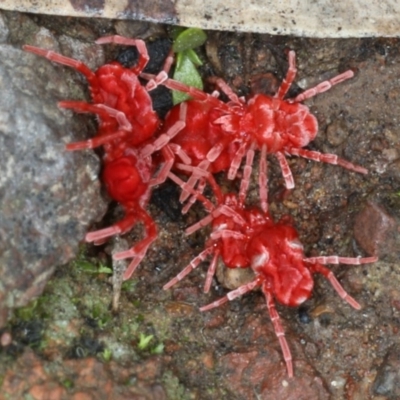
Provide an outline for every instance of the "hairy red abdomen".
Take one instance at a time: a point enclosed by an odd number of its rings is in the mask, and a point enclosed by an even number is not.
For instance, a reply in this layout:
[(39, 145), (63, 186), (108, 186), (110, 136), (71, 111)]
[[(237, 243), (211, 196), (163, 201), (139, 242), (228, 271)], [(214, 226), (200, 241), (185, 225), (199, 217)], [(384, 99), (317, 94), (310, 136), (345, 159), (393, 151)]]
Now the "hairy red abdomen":
[[(186, 103), (187, 107), (185, 122), (186, 126), (175, 136), (171, 142), (180, 146), (191, 159), (192, 161), (191, 165), (196, 166), (202, 161), (206, 159), (208, 152), (218, 143), (223, 143), (226, 148), (209, 167), (210, 172), (215, 173), (228, 169), (235, 154), (239, 146), (234, 141), (235, 137), (224, 132), (219, 124), (213, 122), (222, 115), (222, 112), (206, 101), (191, 100)], [(177, 105), (167, 114), (164, 126), (164, 130), (171, 128), (180, 118), (180, 105)]]
[(103, 180), (109, 194), (113, 199), (122, 204), (126, 204), (132, 202), (137, 201), (145, 194), (148, 189), (148, 183), (144, 177), (142, 171), (138, 168), (137, 159), (134, 155), (129, 155), (105, 163), (102, 175)]
[(258, 94), (249, 100), (245, 120), (252, 121), (248, 128), (250, 137), (255, 141), (260, 149), (264, 144), (267, 146), (267, 152), (272, 154), (287, 149), (304, 147), (315, 138), (318, 132), (318, 124), (317, 120), (310, 112), (307, 106), (299, 103), (291, 103), (287, 101), (261, 94)]
[[(125, 68), (117, 62), (114, 62), (101, 67), (95, 72), (98, 83), (98, 87), (92, 89), (92, 97), (93, 103), (99, 103), (115, 109), (124, 114), (124, 115), (131, 126), (129, 135), (126, 140), (131, 146), (137, 146), (153, 136), (159, 124), (159, 119), (152, 107), (152, 100), (145, 87), (141, 85), (136, 74), (129, 69)], [(121, 124), (117, 119), (112, 116), (102, 116), (99, 125), (99, 135), (107, 134), (117, 131)]]
[(252, 269), (259, 275), (264, 277), (266, 282), (270, 282), (271, 289), (276, 299), (281, 303), (290, 306), (298, 306), (310, 297), (313, 287), (313, 279), (310, 271), (306, 266), (303, 260), (304, 256), (303, 248), (299, 240), (296, 230), (291, 226), (278, 223), (276, 225), (262, 229), (252, 237), (247, 249), (251, 262)]

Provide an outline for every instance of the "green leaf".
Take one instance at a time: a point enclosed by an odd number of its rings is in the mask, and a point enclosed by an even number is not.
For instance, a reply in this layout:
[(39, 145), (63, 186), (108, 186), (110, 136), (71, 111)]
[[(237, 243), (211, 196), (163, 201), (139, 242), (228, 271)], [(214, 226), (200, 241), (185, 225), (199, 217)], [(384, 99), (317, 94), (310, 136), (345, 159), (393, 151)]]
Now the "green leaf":
[(75, 261), (75, 265), (79, 271), (80, 270), (81, 272), (90, 273), (97, 273), (97, 269), (94, 263), (91, 262), (84, 259), (79, 259)]
[[(203, 83), (200, 75), (196, 68), (195, 64), (191, 60), (187, 55), (185, 51), (182, 53), (178, 53), (177, 58), (177, 63), (173, 77), (177, 81), (184, 83), (189, 86), (195, 87), (201, 90), (203, 89)], [(183, 92), (173, 91), (172, 94), (173, 100), (173, 104), (175, 105), (187, 100), (191, 98), (189, 95)]]
[(175, 25), (170, 27), (169, 34), (170, 38), (171, 38), (175, 41), (180, 34), (188, 28), (180, 26), (175, 26)]
[(174, 52), (177, 53), (182, 52), (189, 49), (193, 49), (200, 46), (204, 44), (207, 38), (206, 33), (202, 30), (198, 28), (188, 28), (179, 34), (176, 38), (172, 47)]
[(98, 269), (98, 273), (113, 274), (113, 270), (112, 269), (108, 267), (103, 264), (100, 264)]
[(186, 57), (189, 58), (192, 63), (197, 67), (203, 65), (202, 61), (201, 60), (197, 54), (193, 49), (189, 49), (184, 52)]
[(146, 349), (148, 346), (150, 342), (153, 338), (155, 336), (151, 335), (146, 335), (142, 333), (140, 333), (139, 341), (138, 346), (139, 349), (142, 350)]
[(159, 344), (150, 350), (151, 354), (162, 354), (164, 350), (164, 345), (163, 343), (159, 343)]
[(102, 359), (106, 362), (110, 361), (112, 357), (112, 351), (106, 348), (106, 350), (105, 348), (101, 354), (100, 354)]

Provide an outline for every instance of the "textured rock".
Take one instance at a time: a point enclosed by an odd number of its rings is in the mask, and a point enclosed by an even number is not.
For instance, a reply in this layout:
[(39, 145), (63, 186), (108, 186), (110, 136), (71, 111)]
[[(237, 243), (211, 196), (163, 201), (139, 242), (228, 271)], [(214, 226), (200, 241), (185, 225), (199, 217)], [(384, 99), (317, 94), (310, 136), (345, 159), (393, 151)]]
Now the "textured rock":
[(373, 394), (386, 396), (390, 399), (398, 399), (400, 395), (400, 350), (399, 346), (393, 346), (389, 351), (380, 366), (372, 387)]
[(384, 208), (374, 203), (370, 202), (366, 206), (356, 217), (354, 227), (354, 234), (356, 239), (359, 244), (368, 254), (387, 258), (388, 257), (398, 259), (399, 240), (398, 225), (395, 219), (387, 213)]
[[(300, 348), (290, 336), (289, 332), (285, 332), (289, 347), (294, 355), (294, 378), (288, 378), (286, 369), (281, 350), (267, 316), (260, 318), (255, 313), (246, 317), (240, 332), (235, 332), (236, 339), (231, 351), (227, 352), (218, 358), (217, 370), (226, 388), (238, 399), (256, 399), (261, 398), (265, 400), (273, 399), (286, 400), (297, 399), (318, 400), (329, 399), (329, 394), (323, 381), (311, 365), (306, 362)], [(263, 305), (257, 311), (267, 313)], [(205, 331), (209, 335), (212, 331)]]
[(88, 119), (57, 110), (57, 101), (69, 97), (69, 90), (60, 68), (10, 46), (2, 45), (0, 49), (0, 84), (2, 95), (0, 99), (0, 167), (2, 172), (0, 176), (0, 272), (2, 277), (0, 287), (0, 327), (5, 323), (10, 309), (25, 305), (31, 299), (41, 293), (47, 280), (56, 266), (65, 263), (74, 256), (90, 222), (101, 217), (104, 210), (99, 192), (98, 171), (98, 159), (90, 152), (66, 153), (62, 145), (73, 140), (73, 133), (85, 134), (84, 122)]
[[(87, 358), (79, 360), (68, 360), (63, 363), (42, 361), (28, 349), (18, 360), (19, 367), (13, 372), (9, 371), (4, 377), (0, 400), (29, 398), (37, 400), (43, 399), (62, 400), (72, 399), (76, 400), (107, 399), (120, 400), (124, 399), (141, 400), (163, 400), (167, 398), (164, 388), (159, 383), (155, 382), (160, 376), (160, 370), (156, 358), (140, 365), (135, 365), (122, 368), (113, 362), (105, 364), (93, 358)], [(127, 384), (135, 375), (135, 383)]]

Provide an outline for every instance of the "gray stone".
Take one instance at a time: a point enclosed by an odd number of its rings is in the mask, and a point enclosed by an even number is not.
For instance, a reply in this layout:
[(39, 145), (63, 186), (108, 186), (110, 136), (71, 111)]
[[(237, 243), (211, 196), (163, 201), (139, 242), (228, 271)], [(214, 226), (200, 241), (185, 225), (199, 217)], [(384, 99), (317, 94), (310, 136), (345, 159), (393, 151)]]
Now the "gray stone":
[(0, 86), (2, 94), (0, 98), (0, 236), (0, 327), (5, 323), (12, 309), (26, 304), (34, 297), (40, 294), (56, 266), (66, 263), (77, 253), (79, 243), (83, 238), (89, 224), (95, 219), (99, 219), (104, 212), (104, 208), (99, 191), (98, 171), (100, 163), (92, 151), (70, 152), (64, 151), (64, 144), (76, 140), (74, 133), (79, 132), (80, 137), (87, 135), (87, 122), (91, 116), (79, 116), (57, 109), (57, 101), (68, 98), (69, 90), (62, 68), (40, 58), (6, 45), (0, 45)]

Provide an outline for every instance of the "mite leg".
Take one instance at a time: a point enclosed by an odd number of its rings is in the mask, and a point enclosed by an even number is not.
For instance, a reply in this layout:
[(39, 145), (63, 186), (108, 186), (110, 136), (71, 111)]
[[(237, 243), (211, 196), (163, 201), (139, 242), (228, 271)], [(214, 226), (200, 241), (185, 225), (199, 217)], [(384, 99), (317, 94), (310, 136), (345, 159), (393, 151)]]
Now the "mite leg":
[(185, 128), (186, 124), (187, 104), (185, 103), (181, 103), (180, 106), (179, 119), (173, 126), (168, 129), (168, 131), (162, 134), (155, 140), (151, 143), (145, 146), (141, 151), (141, 156), (145, 157), (149, 156), (156, 151), (159, 150), (167, 144), (168, 144), (170, 140)]
[(213, 107), (217, 107), (222, 110), (228, 112), (232, 112), (231, 107), (227, 104), (218, 99), (215, 94), (209, 94), (201, 90), (194, 87), (189, 86), (181, 82), (171, 79), (169, 79), (167, 74), (164, 71), (156, 76), (152, 74), (145, 73), (141, 73), (139, 76), (149, 81), (146, 87), (149, 91), (154, 89), (160, 84), (164, 85), (170, 89), (186, 93), (193, 98), (197, 100), (209, 102)]
[(282, 172), (283, 178), (284, 176), (285, 184), (287, 189), (293, 189), (295, 185), (294, 182), (292, 173), (286, 159), (285, 155), (281, 152), (276, 152), (276, 156), (278, 159)]
[(234, 156), (231, 162), (230, 168), (227, 175), (228, 179), (231, 180), (235, 179), (238, 170), (240, 166), (245, 153), (246, 153), (247, 143), (242, 143), (237, 151)]
[(267, 186), (268, 184), (267, 165), (268, 167), (266, 154), (267, 150), (265, 143), (262, 147), (261, 152), (259, 164), (259, 191), (261, 208), (264, 212), (268, 212), (268, 190)]
[(346, 160), (340, 158), (334, 154), (326, 154), (315, 151), (312, 151), (304, 149), (295, 149), (293, 148), (286, 152), (289, 154), (299, 156), (315, 161), (320, 162), (324, 162), (330, 164), (342, 166), (342, 167), (352, 171), (364, 174), (368, 174), (368, 170), (360, 166), (354, 164)]
[(95, 43), (100, 44), (112, 43), (125, 45), (132, 46), (136, 46), (138, 50), (139, 55), (139, 59), (137, 65), (131, 68), (132, 72), (138, 75), (141, 73), (146, 66), (149, 60), (149, 57), (145, 43), (143, 40), (137, 39), (126, 38), (118, 35), (110, 36), (99, 38)]
[(353, 77), (355, 73), (351, 70), (346, 71), (329, 80), (320, 83), (312, 88), (308, 89), (296, 97), (291, 101), (296, 102), (301, 102), (314, 96), (320, 93), (322, 93), (328, 90), (333, 86), (344, 81)]
[(113, 225), (112, 226), (95, 231), (90, 232), (86, 234), (85, 239), (88, 242), (92, 242), (96, 244), (100, 244), (104, 242), (104, 239), (108, 238), (115, 235), (122, 234), (128, 231), (135, 225), (136, 221), (136, 217), (135, 213), (127, 213), (123, 219)]
[(47, 50), (32, 46), (28, 45), (24, 45), (23, 50), (30, 52), (48, 59), (48, 60), (67, 66), (71, 67), (77, 71), (83, 74), (86, 78), (91, 87), (97, 87), (98, 83), (97, 78), (95, 74), (90, 68), (80, 61), (64, 56), (51, 50)]
[(280, 318), (275, 306), (274, 300), (270, 288), (268, 288), (266, 284), (263, 283), (262, 290), (266, 298), (267, 306), (270, 317), (274, 327), (275, 333), (279, 341), (280, 345), (286, 365), (287, 370), (289, 378), (293, 377), (293, 366), (291, 352), (289, 348), (281, 322), (280, 323)]
[(206, 259), (208, 255), (212, 254), (215, 250), (213, 246), (211, 246), (207, 248), (191, 261), (178, 275), (162, 287), (165, 291), (180, 281), (185, 277), (192, 271), (202, 262)]
[(60, 107), (73, 110), (79, 113), (92, 113), (96, 114), (105, 121), (108, 119), (113, 118), (119, 123), (119, 129), (115, 132), (106, 135), (98, 136), (88, 140), (79, 142), (70, 143), (66, 145), (66, 150), (70, 151), (95, 148), (118, 139), (125, 137), (132, 129), (132, 127), (125, 114), (122, 112), (101, 104), (91, 104), (80, 101), (62, 101), (57, 104)]
[(231, 301), (240, 296), (252, 290), (256, 287), (260, 285), (262, 283), (258, 280), (260, 279), (256, 279), (244, 285), (243, 285), (238, 288), (227, 293), (227, 295), (207, 305), (200, 308), (200, 311), (204, 312), (214, 308), (216, 308), (224, 304), (229, 301)]
[(252, 172), (252, 168), (254, 156), (254, 150), (252, 145), (251, 147), (247, 152), (246, 158), (246, 162), (245, 164), (242, 178), (239, 193), (239, 200), (240, 206), (244, 204), (248, 189), (250, 182), (250, 177)]
[(123, 278), (125, 280), (129, 279), (139, 264), (145, 256), (148, 249), (151, 244), (156, 240), (157, 236), (157, 229), (154, 220), (150, 217), (148, 213), (137, 204), (135, 207), (135, 212), (137, 219), (143, 221), (145, 227), (146, 233), (146, 237), (129, 250), (121, 252), (114, 254), (113, 258), (117, 260), (129, 258), (133, 258), (131, 262), (128, 266), (124, 273)]
[(310, 268), (311, 272), (316, 272), (320, 273), (326, 277), (329, 281), (335, 290), (343, 300), (344, 300), (354, 308), (358, 310), (361, 309), (360, 304), (353, 298), (348, 294), (338, 281), (331, 270), (317, 263), (315, 264), (310, 264)]
[(279, 99), (283, 99), (287, 93), (294, 80), (297, 73), (295, 58), (295, 52), (293, 51), (289, 51), (288, 58), (289, 63), (289, 67), (285, 78), (282, 82), (277, 93), (276, 93), (274, 97)]

